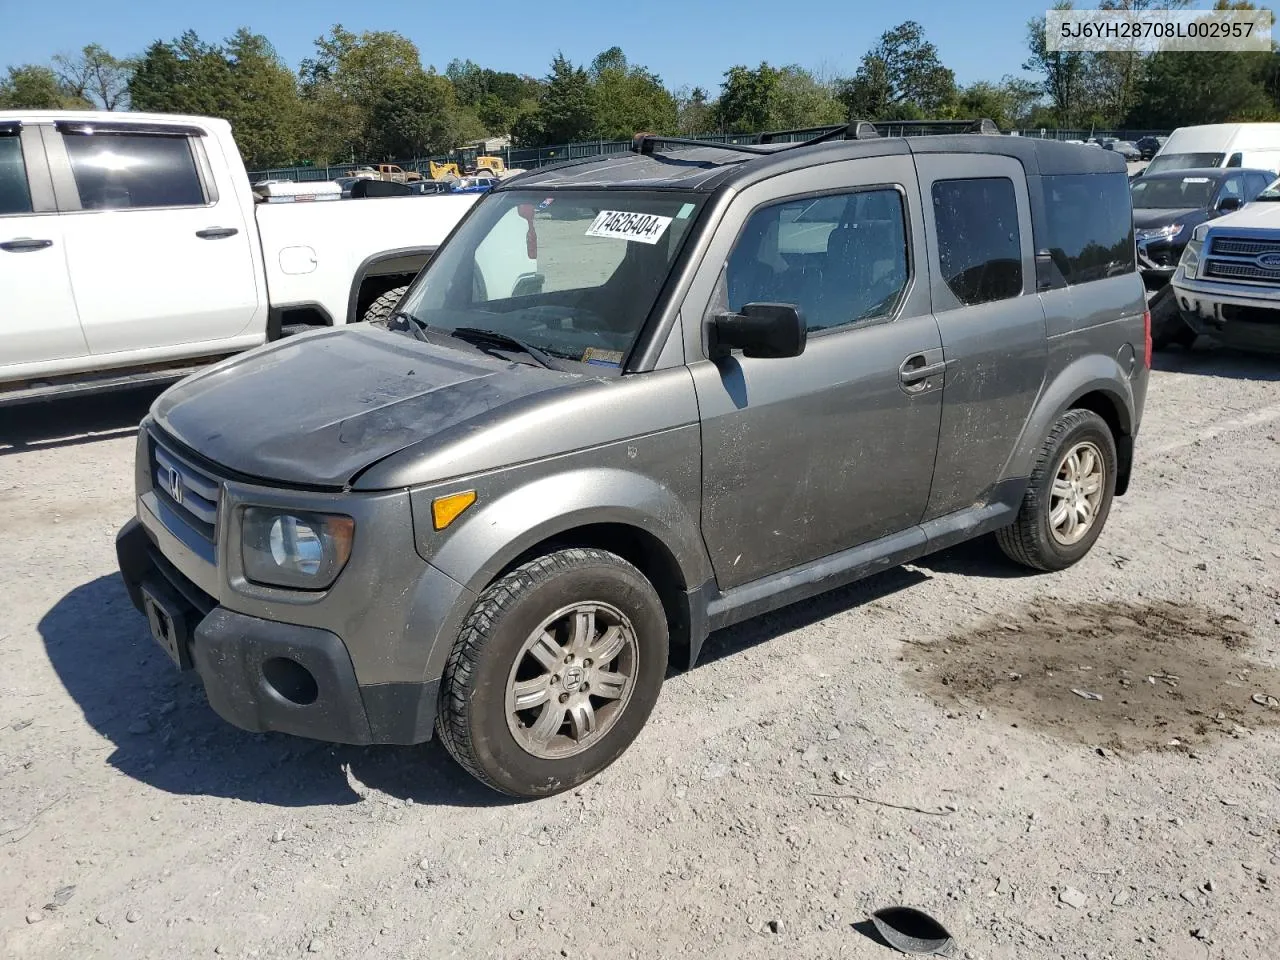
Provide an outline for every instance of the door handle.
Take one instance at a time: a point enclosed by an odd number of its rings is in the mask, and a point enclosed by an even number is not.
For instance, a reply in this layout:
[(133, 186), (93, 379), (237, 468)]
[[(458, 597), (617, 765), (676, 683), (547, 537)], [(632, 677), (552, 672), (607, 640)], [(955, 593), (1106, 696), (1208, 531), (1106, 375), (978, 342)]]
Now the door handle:
[(30, 252), (48, 248), (53, 245), (53, 241), (46, 239), (37, 239), (24, 238), (5, 242), (0, 242), (0, 249), (10, 252)]
[(227, 238), (235, 235), (239, 232), (237, 228), (214, 227), (197, 231), (195, 235), (199, 238), (204, 239), (218, 239)]
[(908, 357), (901, 365), (899, 371), (899, 379), (903, 387), (909, 391), (919, 391), (928, 387), (930, 378), (945, 371), (947, 364), (946, 360), (931, 363), (925, 354), (918, 354)]

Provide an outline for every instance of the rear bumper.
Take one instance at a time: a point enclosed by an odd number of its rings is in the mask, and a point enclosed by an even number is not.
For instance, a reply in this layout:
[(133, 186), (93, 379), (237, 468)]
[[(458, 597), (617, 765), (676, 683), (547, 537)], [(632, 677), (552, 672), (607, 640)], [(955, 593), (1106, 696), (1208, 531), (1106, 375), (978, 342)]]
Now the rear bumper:
[(213, 709), (229, 723), (252, 732), (276, 731), (325, 741), (354, 744), (390, 743), (409, 744), (431, 739), (439, 682), (360, 685), (350, 655), (342, 638), (328, 630), (252, 617), (223, 608), (163, 558), (147, 529), (134, 518), (117, 534), (117, 556), (124, 583), (135, 606), (144, 609), (144, 585), (153, 605), (160, 597), (170, 621), (193, 625), (182, 641)]

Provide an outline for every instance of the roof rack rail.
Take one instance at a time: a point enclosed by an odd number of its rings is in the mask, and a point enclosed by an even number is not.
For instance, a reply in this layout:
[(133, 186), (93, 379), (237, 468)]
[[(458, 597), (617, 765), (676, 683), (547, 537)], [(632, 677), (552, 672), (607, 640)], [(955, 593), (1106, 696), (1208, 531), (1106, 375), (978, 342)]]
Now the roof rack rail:
[(880, 128), (887, 128), (891, 137), (896, 129), (904, 137), (909, 130), (926, 130), (941, 133), (965, 133), (987, 135), (1000, 135), (1000, 130), (991, 119), (982, 118), (970, 120), (907, 121), (881, 121), (856, 120), (844, 125), (816, 127), (766, 132), (759, 135), (757, 144), (740, 144), (643, 133), (632, 138), (631, 151), (644, 155), (652, 155), (659, 144), (669, 145), (705, 147), (758, 155), (771, 155), (779, 151), (765, 146), (779, 143), (779, 138), (805, 134), (818, 134), (812, 137), (780, 147), (785, 150), (814, 145), (835, 140), (867, 140), (884, 136)]
[(743, 144), (725, 143), (687, 138), (649, 134), (639, 134), (632, 139), (631, 151), (645, 155), (652, 155), (658, 144), (712, 148), (759, 155), (771, 155), (777, 151), (763, 149), (755, 145)]
[(985, 118), (962, 120), (936, 120), (860, 122), (873, 124), (877, 129), (884, 128), (891, 130), (913, 131), (922, 129), (932, 131), (936, 130), (941, 133), (966, 133), (988, 135), (1000, 135), (1000, 130), (992, 120)]

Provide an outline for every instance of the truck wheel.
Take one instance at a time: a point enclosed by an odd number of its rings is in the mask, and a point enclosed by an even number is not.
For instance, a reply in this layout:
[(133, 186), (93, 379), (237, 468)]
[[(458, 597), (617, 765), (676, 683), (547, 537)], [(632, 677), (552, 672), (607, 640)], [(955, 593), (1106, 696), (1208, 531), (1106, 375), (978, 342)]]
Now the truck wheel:
[(1043, 571), (1058, 570), (1071, 566), (1087, 554), (1099, 536), (1107, 518), (1115, 490), (1117, 457), (1114, 439), (1107, 424), (1098, 414), (1082, 408), (1068, 411), (1051, 430), (1035, 466), (1016, 521), (997, 532), (997, 541), (1005, 554), (1018, 563)]
[(444, 670), (436, 727), (449, 753), (472, 775), (498, 792), (525, 798), (547, 796), (573, 788), (610, 766), (636, 738), (657, 700), (667, 666), (669, 637), (665, 612), (656, 590), (640, 571), (615, 554), (599, 549), (572, 547), (524, 563), (492, 584), (481, 594), (463, 626)]
[(374, 301), (366, 310), (362, 318), (363, 322), (385, 327), (392, 313), (408, 288), (408, 285), (392, 288)]

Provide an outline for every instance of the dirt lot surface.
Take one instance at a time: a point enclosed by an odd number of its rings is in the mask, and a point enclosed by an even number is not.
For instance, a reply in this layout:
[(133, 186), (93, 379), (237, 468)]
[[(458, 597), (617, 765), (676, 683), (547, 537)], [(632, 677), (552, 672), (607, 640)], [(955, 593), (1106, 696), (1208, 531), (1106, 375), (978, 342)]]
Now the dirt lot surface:
[(1065, 574), (1027, 577), (1001, 560), (989, 543), (972, 544), (715, 636), (698, 669), (670, 677), (649, 727), (623, 759), (590, 785), (547, 801), (512, 804), (475, 786), (438, 747), (357, 749), (235, 731), (211, 713), (196, 680), (176, 674), (128, 602), (114, 569), (112, 534), (131, 513), (133, 427), (150, 395), (57, 405), (0, 419), (0, 958), (344, 957), (890, 957), (865, 922), (869, 910), (900, 902), (925, 908), (948, 926), (965, 958), (1124, 958), (1266, 960), (1280, 956), (1280, 513), (1280, 366), (1203, 352), (1166, 356), (1153, 380), (1131, 494), (1118, 502), (1097, 549)]

